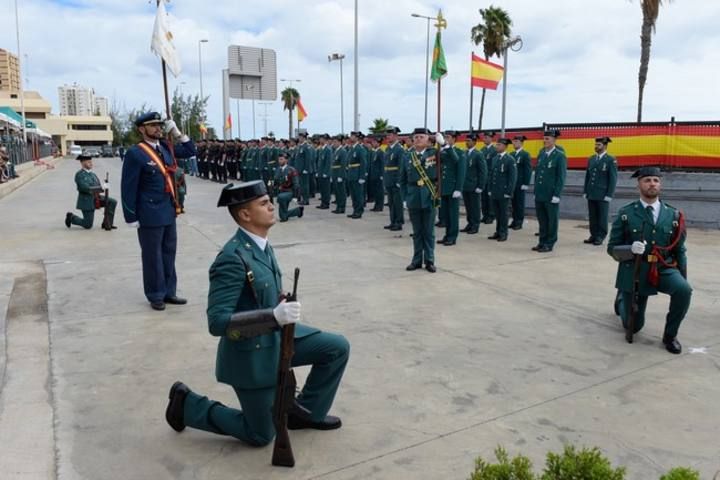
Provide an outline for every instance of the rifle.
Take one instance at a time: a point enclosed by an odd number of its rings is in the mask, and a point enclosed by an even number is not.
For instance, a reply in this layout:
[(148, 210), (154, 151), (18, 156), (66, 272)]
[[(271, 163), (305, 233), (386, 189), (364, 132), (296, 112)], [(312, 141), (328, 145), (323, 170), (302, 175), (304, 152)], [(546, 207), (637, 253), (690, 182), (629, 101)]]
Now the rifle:
[[(294, 353), (294, 338), (295, 324), (289, 324), (282, 327), (281, 336), (281, 347), (277, 381), (273, 411), (273, 422), (276, 432), (272, 458), (272, 465), (278, 466), (293, 467), (295, 462), (287, 428), (288, 412), (295, 402), (296, 379), (290, 364)], [(297, 287), (300, 272), (300, 268), (295, 268), (292, 295), (286, 296), (285, 301), (297, 301)]]
[[(112, 227), (109, 216), (110, 217), (108, 208), (109, 192), (109, 188), (105, 188), (104, 193), (105, 197), (104, 204), (103, 219), (102, 224), (102, 228), (106, 230), (112, 230)], [(107, 185), (109, 185), (109, 172), (106, 172), (105, 183)]]
[[(639, 310), (639, 297), (640, 271), (643, 254), (636, 254), (634, 260), (633, 281), (630, 312), (629, 313), (625, 335), (626, 341), (631, 344), (633, 343), (634, 328)], [(640, 231), (640, 241), (643, 241), (645, 222), (643, 222)]]

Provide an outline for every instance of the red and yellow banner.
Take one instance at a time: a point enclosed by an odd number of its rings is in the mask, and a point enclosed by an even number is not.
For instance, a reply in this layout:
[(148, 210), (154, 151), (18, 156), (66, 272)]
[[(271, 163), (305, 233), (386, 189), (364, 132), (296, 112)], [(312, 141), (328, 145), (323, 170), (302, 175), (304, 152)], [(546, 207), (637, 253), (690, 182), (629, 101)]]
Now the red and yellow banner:
[(225, 130), (231, 130), (232, 128), (232, 118), (231, 114), (228, 114), (225, 124)]
[(302, 122), (308, 115), (299, 97), (297, 100), (298, 120), (300, 122)]
[(503, 67), (494, 63), (482, 59), (473, 53), (471, 56), (472, 69), (471, 70), (471, 82), (472, 86), (482, 88), (495, 90), (503, 77), (504, 71)]

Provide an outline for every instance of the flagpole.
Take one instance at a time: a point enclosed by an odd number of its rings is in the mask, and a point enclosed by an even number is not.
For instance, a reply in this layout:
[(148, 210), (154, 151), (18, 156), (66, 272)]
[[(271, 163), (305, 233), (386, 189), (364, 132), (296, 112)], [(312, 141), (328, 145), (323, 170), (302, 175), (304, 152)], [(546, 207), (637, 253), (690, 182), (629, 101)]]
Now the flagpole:
[(471, 57), (471, 65), (470, 86), (470, 90), (469, 113), (469, 133), (472, 133), (473, 129), (472, 121), (473, 117), (473, 105), (474, 93), (474, 89), (472, 81), (472, 67), (473, 63), (472, 60), (472, 56), (474, 56), (474, 50)]
[[(172, 119), (169, 97), (167, 77), (167, 71), (166, 64), (165, 60), (161, 56), (161, 62), (163, 78), (164, 96), (165, 100), (166, 112), (168, 119)], [(177, 168), (177, 161), (175, 157), (174, 150), (174, 145), (171, 137), (169, 131), (166, 138), (167, 142), (173, 161), (173, 165)], [(160, 2), (165, 0), (157, 0), (156, 7), (159, 8)]]

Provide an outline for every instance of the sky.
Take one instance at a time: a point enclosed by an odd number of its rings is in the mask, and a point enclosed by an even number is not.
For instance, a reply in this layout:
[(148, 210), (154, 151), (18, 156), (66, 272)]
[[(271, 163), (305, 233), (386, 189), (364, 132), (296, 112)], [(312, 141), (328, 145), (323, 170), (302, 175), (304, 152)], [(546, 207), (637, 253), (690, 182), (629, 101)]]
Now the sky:
[[(548, 123), (620, 122), (636, 120), (641, 20), (640, 0), (497, 0), (491, 4), (506, 9), (513, 21), (513, 34), (522, 36), (523, 49), (509, 54), (506, 127), (533, 127)], [(219, 131), (223, 126), (221, 70), (227, 66), (228, 45), (268, 48), (277, 52), (278, 78), (301, 79), (292, 86), (299, 91), (309, 116), (301, 125), (311, 133), (340, 133), (340, 64), (327, 62), (328, 53), (344, 53), (344, 132), (353, 129), (354, 0), (247, 0), (172, 0), (168, 5), (175, 44), (180, 53), (183, 70), (177, 79), (169, 74), (169, 86), (195, 95), (200, 90), (198, 40), (208, 39), (202, 46), (203, 90), (209, 98), (209, 124)], [(37, 90), (58, 110), (57, 88), (75, 82), (90, 87), (123, 110), (147, 104), (159, 110), (164, 105), (160, 61), (149, 49), (155, 13), (155, 0), (18, 0), (21, 50), (27, 90)], [(470, 52), (483, 50), (470, 41), (470, 29), (481, 20), (477, 9), (489, 7), (490, 3), (461, 0), (359, 0), (359, 126), (366, 132), (375, 118), (385, 118), (405, 132), (424, 124), (426, 20), (411, 17), (411, 13), (434, 15), (440, 7), (449, 24), (442, 38), (450, 73), (442, 82), (442, 129), (468, 129)], [(663, 3), (653, 41), (643, 114), (644, 121), (692, 120), (718, 120), (720, 113), (720, 0), (677, 0)], [(279, 100), (266, 107), (255, 104), (255, 137), (271, 131), (279, 137), (287, 137), (288, 117)], [(14, 0), (0, 0), (0, 48), (17, 52)], [(253, 138), (252, 102), (247, 100), (238, 103), (231, 99), (234, 136)], [(487, 91), (483, 128), (500, 128), (502, 90)], [(437, 85), (430, 83), (428, 124), (433, 130), (437, 123)], [(475, 89), (473, 128), (477, 128), (481, 89)]]

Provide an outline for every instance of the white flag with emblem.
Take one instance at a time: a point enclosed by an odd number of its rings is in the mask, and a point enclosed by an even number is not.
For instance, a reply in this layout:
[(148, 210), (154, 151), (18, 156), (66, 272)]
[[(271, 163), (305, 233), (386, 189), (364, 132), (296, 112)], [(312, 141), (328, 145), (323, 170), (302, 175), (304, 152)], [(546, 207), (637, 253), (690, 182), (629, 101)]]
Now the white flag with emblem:
[(181, 72), (181, 64), (178, 53), (172, 42), (173, 36), (168, 25), (168, 15), (164, 5), (166, 0), (161, 0), (157, 9), (151, 45), (151, 50), (163, 59), (168, 67), (176, 78)]

